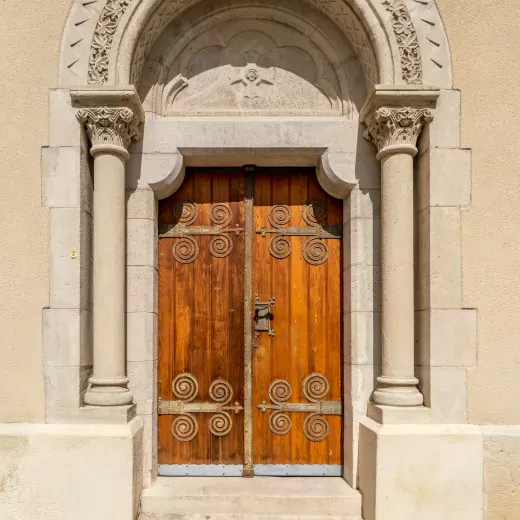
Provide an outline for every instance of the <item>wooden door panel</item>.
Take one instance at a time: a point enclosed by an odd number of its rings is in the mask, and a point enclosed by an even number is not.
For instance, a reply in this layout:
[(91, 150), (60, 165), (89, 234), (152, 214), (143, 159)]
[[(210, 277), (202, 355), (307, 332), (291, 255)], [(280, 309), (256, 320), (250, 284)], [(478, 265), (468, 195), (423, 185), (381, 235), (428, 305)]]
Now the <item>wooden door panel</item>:
[[(245, 393), (252, 392), (252, 452), (254, 465), (340, 465), (342, 457), (341, 377), (342, 371), (342, 267), (341, 252), (342, 204), (324, 193), (317, 181), (314, 169), (295, 169), (260, 169), (253, 174), (231, 169), (190, 169), (179, 192), (159, 204), (159, 314), (158, 319), (159, 367), (159, 464), (164, 465), (240, 465), (249, 463), (249, 426), (244, 424)], [(252, 354), (252, 381), (244, 381), (244, 295), (245, 276), (253, 276), (253, 294), (262, 303), (276, 296), (270, 323), (275, 333), (258, 332)], [(254, 176), (253, 219), (253, 261), (245, 270), (245, 223), (244, 200), (245, 174)], [(252, 315), (247, 317), (248, 326), (254, 322)], [(285, 233), (304, 228), (304, 233)]]
[[(241, 171), (187, 171), (186, 179), (181, 188), (174, 196), (160, 202), (159, 211), (159, 305), (158, 328), (160, 409), (166, 414), (159, 416), (159, 464), (242, 464), (243, 458), (243, 404), (243, 258), (244, 252), (243, 175)], [(183, 224), (192, 229), (197, 228), (199, 232), (221, 225), (222, 235), (199, 234), (172, 238), (163, 235), (174, 226)], [(237, 409), (216, 410), (219, 405)], [(230, 387), (233, 394), (228, 403), (227, 394)], [(177, 382), (175, 395), (172, 385)], [(197, 410), (201, 403), (204, 411)], [(232, 228), (237, 232), (227, 233)], [(179, 402), (184, 408), (180, 411)], [(229, 417), (232, 424), (229, 430)], [(216, 385), (211, 393), (212, 384)]]
[[(271, 385), (280, 382), (272, 388), (281, 392), (279, 402), (313, 404), (305, 394), (302, 385), (308, 376), (315, 374), (308, 387), (319, 392), (321, 383), (330, 389), (317, 400), (334, 402), (334, 411), (341, 413), (342, 375), (342, 302), (341, 251), (342, 243), (340, 239), (318, 240), (313, 249), (305, 248), (306, 243), (314, 238), (307, 236), (281, 236), (277, 243), (272, 241), (276, 234), (254, 234), (254, 292), (263, 301), (276, 296), (272, 322), (275, 337), (259, 332), (253, 356), (254, 464), (301, 464), (340, 465), (342, 458), (342, 417), (338, 415), (316, 415), (303, 411), (278, 414), (276, 409), (258, 409), (263, 402), (269, 407), (276, 404), (269, 394)], [(313, 170), (298, 169), (298, 173), (271, 172), (255, 175), (255, 196), (254, 201), (255, 229), (283, 227), (309, 227), (309, 218), (305, 221), (302, 211), (308, 201), (323, 201), (328, 209), (328, 215), (320, 224), (342, 224), (342, 202), (327, 196), (318, 184)], [(323, 250), (323, 241), (328, 249), (328, 257), (322, 264), (319, 253)], [(292, 392), (290, 396), (284, 394), (290, 387)], [(304, 251), (311, 263), (305, 260)], [(326, 428), (329, 434), (323, 435)]]

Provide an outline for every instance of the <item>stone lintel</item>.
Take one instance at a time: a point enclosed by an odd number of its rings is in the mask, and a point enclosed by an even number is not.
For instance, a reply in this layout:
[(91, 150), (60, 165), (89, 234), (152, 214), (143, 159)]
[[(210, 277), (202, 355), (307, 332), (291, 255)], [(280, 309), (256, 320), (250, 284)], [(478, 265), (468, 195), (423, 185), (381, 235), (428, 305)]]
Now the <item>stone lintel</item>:
[(437, 99), (440, 95), (440, 89), (432, 86), (422, 85), (375, 85), (360, 112), (360, 118), (363, 123), (378, 109), (384, 107), (408, 107), (417, 109), (424, 108), (435, 109)]
[(70, 89), (70, 94), (73, 108), (120, 107), (125, 107), (131, 109), (138, 121), (142, 123), (145, 119), (145, 113), (136, 90), (134, 86), (96, 86), (91, 85), (87, 86), (79, 86)]

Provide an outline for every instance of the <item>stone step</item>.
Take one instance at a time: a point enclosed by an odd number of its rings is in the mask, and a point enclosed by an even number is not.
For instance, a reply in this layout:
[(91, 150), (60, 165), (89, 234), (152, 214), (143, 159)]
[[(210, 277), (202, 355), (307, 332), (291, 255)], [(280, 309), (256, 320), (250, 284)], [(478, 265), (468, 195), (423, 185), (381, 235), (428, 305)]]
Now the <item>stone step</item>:
[(361, 520), (361, 496), (339, 477), (256, 477), (252, 479), (229, 477), (159, 477), (154, 486), (143, 491), (141, 520)]
[(321, 515), (297, 515), (265, 514), (207, 514), (181, 513), (179, 514), (141, 514), (138, 520), (362, 520), (360, 515)]

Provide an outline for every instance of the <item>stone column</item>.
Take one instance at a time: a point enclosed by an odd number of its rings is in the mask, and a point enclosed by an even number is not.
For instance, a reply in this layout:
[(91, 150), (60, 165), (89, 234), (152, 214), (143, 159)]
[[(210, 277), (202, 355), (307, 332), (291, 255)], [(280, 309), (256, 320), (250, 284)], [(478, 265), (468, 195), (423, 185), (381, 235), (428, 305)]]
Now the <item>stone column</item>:
[[(100, 406), (116, 406), (132, 404), (133, 396), (127, 386), (125, 338), (126, 288), (125, 256), (126, 252), (125, 227), (125, 162), (130, 156), (127, 149), (131, 141), (139, 138), (138, 127), (143, 115), (127, 106), (99, 106), (78, 109), (77, 118), (85, 127), (91, 143), (90, 153), (94, 159), (93, 242), (93, 371), (85, 397), (85, 404)], [(73, 96), (74, 100), (95, 102), (97, 95), (86, 96), (84, 92)], [(99, 101), (121, 101), (112, 97), (104, 90)]]
[[(382, 375), (377, 379), (378, 385), (373, 395), (374, 403), (380, 405), (409, 407), (423, 405), (423, 397), (417, 387), (418, 381), (414, 375), (414, 208), (413, 159), (417, 153), (416, 143), (423, 126), (433, 120), (433, 110), (427, 107), (437, 98), (428, 91), (415, 95), (409, 92), (399, 94), (377, 91), (364, 109), (362, 116), (367, 128), (365, 137), (372, 140), (378, 149), (377, 157), (381, 162), (381, 228), (382, 300)], [(414, 103), (410, 106), (392, 106), (403, 102)]]

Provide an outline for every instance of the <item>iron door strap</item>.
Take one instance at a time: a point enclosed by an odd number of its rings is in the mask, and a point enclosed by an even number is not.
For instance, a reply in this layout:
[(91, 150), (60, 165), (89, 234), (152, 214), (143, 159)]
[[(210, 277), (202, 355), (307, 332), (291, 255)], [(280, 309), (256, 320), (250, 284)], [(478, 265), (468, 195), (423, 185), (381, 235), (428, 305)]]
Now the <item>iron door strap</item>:
[(252, 367), (253, 357), (252, 353), (254, 348), (252, 315), (253, 309), (253, 267), (254, 215), (254, 166), (245, 166), (244, 197), (244, 456), (243, 477), (254, 477), (253, 460), (253, 399), (252, 382), (253, 374)]

